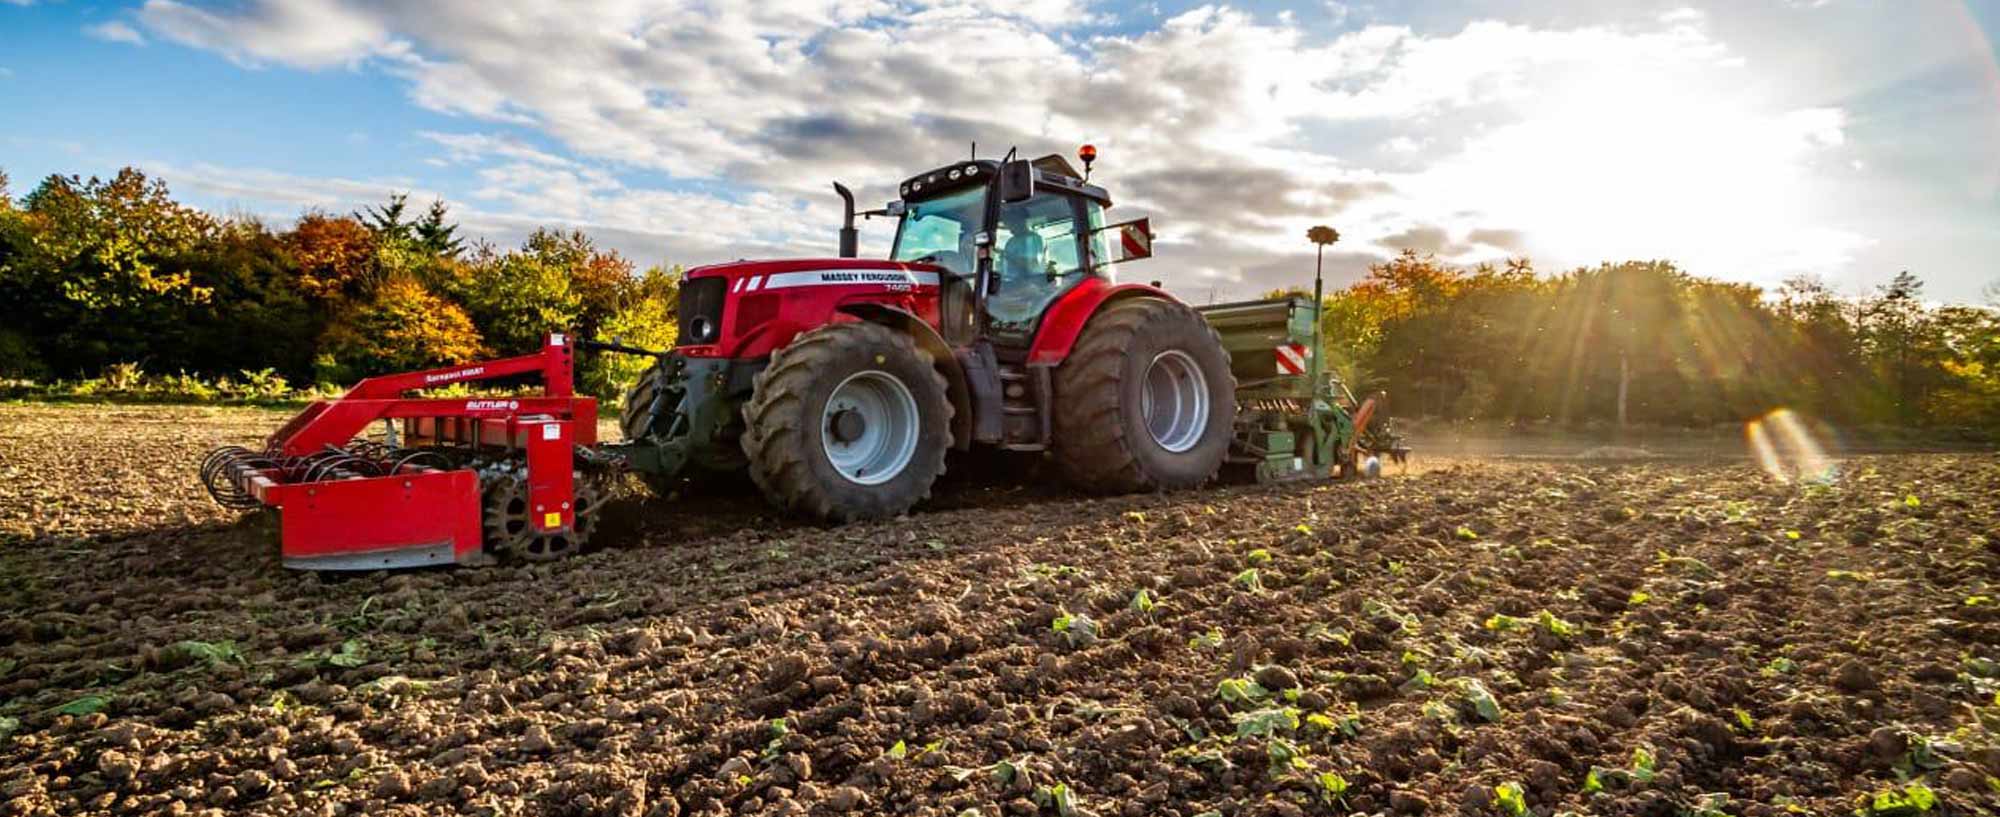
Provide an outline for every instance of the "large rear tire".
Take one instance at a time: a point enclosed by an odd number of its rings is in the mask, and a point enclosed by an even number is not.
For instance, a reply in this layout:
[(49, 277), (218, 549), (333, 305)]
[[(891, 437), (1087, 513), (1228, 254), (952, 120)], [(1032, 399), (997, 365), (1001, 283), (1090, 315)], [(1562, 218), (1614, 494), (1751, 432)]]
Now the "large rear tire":
[(1069, 356), (1054, 373), (1054, 456), (1069, 483), (1084, 491), (1104, 493), (1183, 489), (1200, 485), (1216, 476), (1228, 451), (1235, 414), (1235, 382), (1219, 335), (1192, 308), (1160, 298), (1138, 298), (1115, 303), (1093, 317)]
[(945, 451), (950, 447), (952, 408), (946, 396), (946, 382), (929, 357), (908, 335), (867, 321), (829, 324), (801, 334), (773, 356), (769, 366), (755, 377), (753, 398), (742, 408), (746, 429), (741, 439), (752, 479), (772, 502), (791, 511), (838, 522), (896, 516), (929, 496), (933, 483), (944, 470)]

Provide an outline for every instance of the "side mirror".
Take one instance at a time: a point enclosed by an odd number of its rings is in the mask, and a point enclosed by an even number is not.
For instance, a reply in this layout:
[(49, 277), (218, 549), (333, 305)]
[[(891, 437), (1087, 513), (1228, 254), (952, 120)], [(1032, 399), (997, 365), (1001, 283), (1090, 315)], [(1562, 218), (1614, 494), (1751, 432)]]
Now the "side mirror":
[(891, 217), (900, 217), (906, 213), (906, 203), (900, 199), (886, 203), (883, 209), (885, 215)]
[(1097, 259), (1099, 264), (1106, 265), (1152, 257), (1153, 236), (1148, 217), (1098, 228), (1097, 232), (1104, 235), (1091, 243), (1094, 248), (1102, 248), (1108, 257)]
[(1034, 172), (1032, 164), (1025, 160), (1014, 160), (1001, 165), (997, 182), (1001, 201), (1005, 203), (1014, 203), (1024, 201), (1035, 195)]

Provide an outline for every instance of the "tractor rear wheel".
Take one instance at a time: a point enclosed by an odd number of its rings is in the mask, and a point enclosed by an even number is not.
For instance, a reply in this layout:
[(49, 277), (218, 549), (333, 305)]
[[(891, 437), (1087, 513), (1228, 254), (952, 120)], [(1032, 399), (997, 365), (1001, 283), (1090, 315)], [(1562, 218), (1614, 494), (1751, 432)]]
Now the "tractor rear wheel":
[(791, 344), (773, 354), (769, 366), (755, 377), (753, 397), (742, 409), (746, 427), (741, 439), (751, 477), (770, 500), (789, 510), (839, 522), (896, 516), (929, 496), (932, 485), (944, 469), (944, 454), (950, 446), (952, 408), (946, 396), (946, 383), (927, 354), (907, 335), (876, 323), (850, 322), (831, 324), (800, 334)]
[(1113, 304), (1089, 320), (1077, 345), (1055, 373), (1053, 428), (1056, 460), (1070, 483), (1082, 490), (1103, 493), (1182, 489), (1199, 485), (1217, 475), (1230, 445), (1235, 412), (1235, 383), (1221, 339), (1199, 314), (1182, 304), (1157, 298), (1140, 298)]

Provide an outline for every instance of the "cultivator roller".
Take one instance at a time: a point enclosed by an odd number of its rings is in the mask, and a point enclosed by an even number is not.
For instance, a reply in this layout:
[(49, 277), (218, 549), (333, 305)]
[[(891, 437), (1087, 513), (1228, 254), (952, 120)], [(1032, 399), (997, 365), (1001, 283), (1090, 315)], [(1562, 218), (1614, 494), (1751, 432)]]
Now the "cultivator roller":
[[(573, 394), (573, 349), (563, 335), (555, 334), (533, 355), (366, 379), (335, 400), (313, 402), (269, 438), (261, 450), (231, 445), (212, 450), (200, 464), (199, 481), (221, 506), (235, 510), (278, 509), (284, 562), (288, 567), (322, 570), (366, 570), (442, 564), (477, 564), (501, 558), (540, 560), (559, 558), (584, 548), (593, 529), (613, 460), (587, 452), (595, 442), (596, 402)], [(544, 387), (540, 396), (409, 398), (407, 392), (461, 383), (538, 375)], [(382, 440), (360, 437), (378, 422), (387, 426)]]

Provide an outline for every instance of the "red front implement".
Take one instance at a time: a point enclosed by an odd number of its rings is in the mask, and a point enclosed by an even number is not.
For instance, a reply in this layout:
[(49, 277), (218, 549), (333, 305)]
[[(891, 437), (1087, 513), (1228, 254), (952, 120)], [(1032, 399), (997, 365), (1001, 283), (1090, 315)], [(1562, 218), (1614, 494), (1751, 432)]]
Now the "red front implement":
[[(557, 333), (536, 354), (366, 379), (335, 400), (313, 402), (268, 439), (262, 452), (234, 446), (213, 451), (202, 465), (202, 481), (224, 506), (240, 508), (267, 506), (280, 509), (283, 560), (287, 567), (324, 570), (363, 570), (486, 561), (496, 550), (516, 550), (530, 558), (558, 555), (580, 541), (580, 504), (574, 477), (574, 446), (595, 444), (596, 400), (573, 395), (573, 347)], [(451, 398), (405, 398), (409, 391), (537, 373), (544, 384), (542, 396)], [(377, 420), (392, 423), (387, 444), (357, 439)]]

